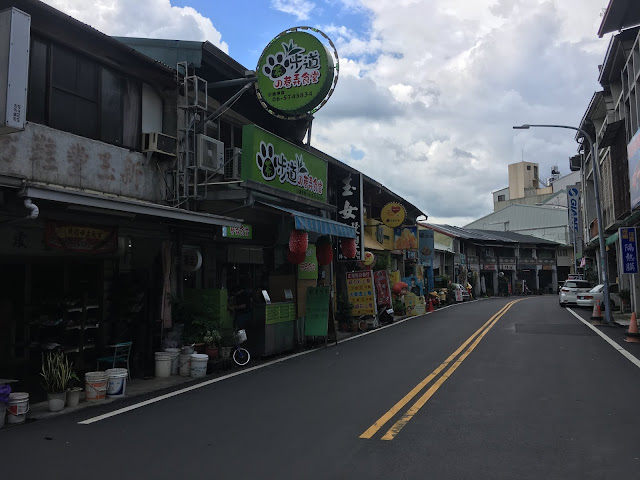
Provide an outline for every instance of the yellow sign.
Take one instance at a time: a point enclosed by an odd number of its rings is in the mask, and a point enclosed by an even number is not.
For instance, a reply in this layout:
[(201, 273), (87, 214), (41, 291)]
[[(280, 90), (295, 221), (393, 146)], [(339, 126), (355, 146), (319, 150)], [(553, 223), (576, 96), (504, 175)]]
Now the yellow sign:
[(415, 294), (408, 292), (410, 293), (405, 294), (404, 301), (405, 301), (406, 311), (407, 315), (420, 315), (426, 313), (426, 306), (424, 297), (420, 296), (416, 296)]
[(376, 315), (375, 290), (373, 278), (373, 273), (370, 269), (364, 271), (346, 272), (348, 299), (352, 306), (352, 316), (371, 315)]
[(390, 272), (389, 277), (391, 287), (397, 283), (400, 282), (400, 272), (398, 271), (393, 271), (395, 272)]
[(386, 225), (393, 228), (397, 227), (403, 224), (406, 216), (406, 212), (405, 207), (398, 203), (392, 202), (387, 204), (382, 208), (381, 213), (381, 221)]

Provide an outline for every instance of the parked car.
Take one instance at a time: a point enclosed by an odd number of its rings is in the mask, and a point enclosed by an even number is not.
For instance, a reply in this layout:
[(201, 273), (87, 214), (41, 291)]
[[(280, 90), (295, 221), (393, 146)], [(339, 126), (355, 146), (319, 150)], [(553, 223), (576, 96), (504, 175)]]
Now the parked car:
[(567, 280), (564, 284), (560, 290), (559, 299), (559, 303), (561, 307), (565, 307), (568, 305), (577, 305), (577, 294), (589, 292), (592, 288), (587, 280)]
[(455, 300), (455, 293), (456, 289), (460, 288), (462, 292), (462, 302), (471, 300), (471, 298), (468, 291), (462, 284), (456, 283), (452, 283), (450, 287), (450, 288), (454, 290), (454, 294), (452, 300), (456, 301)]
[[(586, 293), (578, 293), (576, 302), (578, 307), (587, 307), (592, 308), (597, 301), (600, 301), (601, 308), (604, 308), (604, 284), (599, 284)], [(609, 288), (610, 298), (610, 303), (612, 311), (621, 307), (622, 303), (620, 296), (618, 295), (619, 289), (618, 284), (610, 284)]]

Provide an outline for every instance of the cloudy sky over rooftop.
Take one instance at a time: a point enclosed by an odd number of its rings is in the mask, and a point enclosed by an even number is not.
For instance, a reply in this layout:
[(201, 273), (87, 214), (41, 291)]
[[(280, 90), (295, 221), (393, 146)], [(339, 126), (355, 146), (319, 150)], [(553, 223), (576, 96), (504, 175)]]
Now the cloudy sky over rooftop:
[(507, 185), (507, 164), (523, 160), (539, 163), (542, 180), (550, 176), (551, 165), (558, 165), (563, 175), (569, 173), (568, 158), (576, 153), (577, 145), (571, 130), (552, 129), (512, 130), (513, 124), (540, 123), (578, 126), (592, 96), (598, 89), (598, 66), (603, 60), (610, 36), (599, 39), (597, 33), (608, 0), (215, 0), (92, 0), (44, 0), (49, 4), (109, 35), (209, 41), (249, 69), (254, 69), (261, 51), (275, 35), (292, 26), (307, 25), (321, 29), (335, 42), (340, 58), (340, 77), (334, 96), (314, 117), (312, 145), (351, 165), (395, 191), (428, 214), (430, 222), (463, 225), (492, 211), (492, 192)]

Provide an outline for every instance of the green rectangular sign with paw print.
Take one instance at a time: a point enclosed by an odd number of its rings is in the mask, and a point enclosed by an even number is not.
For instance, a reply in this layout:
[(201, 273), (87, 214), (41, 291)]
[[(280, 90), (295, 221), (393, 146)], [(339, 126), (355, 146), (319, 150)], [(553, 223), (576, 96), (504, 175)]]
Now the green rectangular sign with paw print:
[(244, 125), (243, 131), (241, 179), (246, 180), (251, 180), (291, 193), (326, 203), (327, 199), (327, 162), (313, 155), (307, 151), (268, 132), (254, 125)]

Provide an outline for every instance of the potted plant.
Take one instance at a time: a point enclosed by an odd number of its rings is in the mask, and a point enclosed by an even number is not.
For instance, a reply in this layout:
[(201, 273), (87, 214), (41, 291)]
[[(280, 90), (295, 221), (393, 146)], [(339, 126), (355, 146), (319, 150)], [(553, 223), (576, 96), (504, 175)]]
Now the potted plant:
[(206, 353), (210, 359), (218, 357), (218, 344), (221, 340), (221, 336), (218, 330), (215, 329), (207, 330), (207, 331), (204, 337), (204, 341), (206, 345)]
[(42, 369), (40, 374), (43, 380), (43, 386), (47, 394), (49, 405), (49, 410), (53, 412), (64, 410), (69, 383), (73, 378), (77, 378), (71, 364), (63, 352), (53, 352), (48, 354), (43, 354), (42, 361)]
[(236, 346), (235, 345), (235, 332), (231, 329), (224, 329), (220, 331), (220, 343), (219, 354), (222, 359), (228, 359), (230, 356), (232, 347)]
[(67, 392), (66, 403), (66, 407), (74, 407), (78, 405), (80, 400), (80, 395), (83, 389), (80, 385), (80, 380), (75, 372), (72, 372), (72, 377), (70, 381), (70, 386)]

